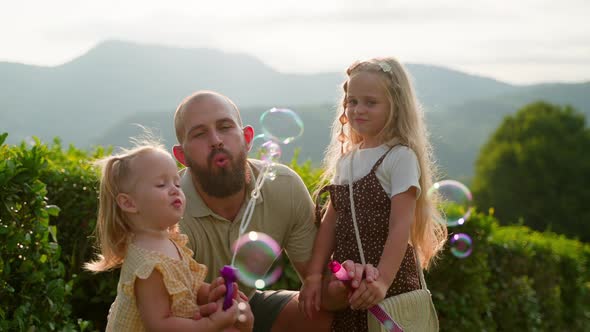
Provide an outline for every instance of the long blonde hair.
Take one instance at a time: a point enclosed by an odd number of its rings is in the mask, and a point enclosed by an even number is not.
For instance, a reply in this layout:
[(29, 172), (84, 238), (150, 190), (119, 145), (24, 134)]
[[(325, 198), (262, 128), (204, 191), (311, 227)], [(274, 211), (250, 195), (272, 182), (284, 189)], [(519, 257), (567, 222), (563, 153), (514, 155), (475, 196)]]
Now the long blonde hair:
[[(149, 141), (136, 142), (137, 146), (129, 150), (123, 150), (120, 154), (107, 157), (96, 162), (101, 169), (99, 196), (99, 207), (95, 231), (96, 243), (99, 252), (98, 259), (85, 263), (84, 268), (93, 272), (101, 272), (119, 267), (123, 263), (128, 243), (133, 233), (130, 222), (127, 216), (117, 203), (117, 196), (121, 193), (129, 192), (133, 180), (131, 162), (138, 157), (150, 152), (163, 152), (170, 155), (161, 144)], [(168, 230), (173, 233), (178, 233), (178, 225)]]
[(377, 73), (380, 83), (386, 92), (390, 105), (390, 112), (383, 129), (379, 134), (381, 142), (390, 146), (400, 144), (408, 146), (416, 154), (421, 172), (419, 183), (423, 193), (419, 197), (416, 203), (415, 219), (411, 227), (410, 238), (420, 257), (422, 266), (427, 269), (445, 244), (447, 236), (446, 226), (442, 221), (440, 212), (437, 207), (438, 197), (425, 194), (432, 185), (436, 170), (423, 112), (416, 98), (409, 76), (402, 65), (394, 58), (376, 58), (366, 61), (353, 63), (346, 71), (348, 77), (342, 86), (344, 94), (341, 102), (336, 111), (336, 115), (332, 127), (331, 141), (328, 146), (323, 164), (324, 171), (320, 183), (327, 183), (333, 178), (338, 160), (343, 156), (351, 151), (355, 145), (362, 142), (362, 137), (351, 128), (346, 113), (346, 107), (348, 84), (350, 77), (361, 72)]

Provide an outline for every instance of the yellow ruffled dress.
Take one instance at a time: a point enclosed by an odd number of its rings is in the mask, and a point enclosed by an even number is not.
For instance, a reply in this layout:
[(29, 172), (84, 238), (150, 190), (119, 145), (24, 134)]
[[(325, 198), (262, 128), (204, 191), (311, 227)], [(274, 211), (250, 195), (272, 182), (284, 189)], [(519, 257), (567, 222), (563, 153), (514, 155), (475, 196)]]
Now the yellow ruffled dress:
[(106, 331), (145, 331), (136, 303), (134, 292), (134, 286), (136, 278), (147, 279), (155, 268), (162, 274), (165, 287), (170, 296), (172, 316), (191, 318), (198, 312), (197, 297), (197, 292), (207, 273), (207, 267), (196, 262), (192, 257), (192, 251), (186, 247), (188, 240), (187, 236), (183, 234), (171, 234), (171, 239), (180, 252), (181, 260), (174, 259), (159, 252), (143, 249), (130, 242), (121, 270), (116, 298), (110, 309)]

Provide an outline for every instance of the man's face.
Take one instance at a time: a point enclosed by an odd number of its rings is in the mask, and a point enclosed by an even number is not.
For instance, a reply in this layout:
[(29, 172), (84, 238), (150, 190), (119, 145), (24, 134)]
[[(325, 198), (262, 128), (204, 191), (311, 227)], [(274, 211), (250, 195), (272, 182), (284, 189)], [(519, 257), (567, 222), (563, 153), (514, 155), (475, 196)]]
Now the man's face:
[(237, 112), (234, 108), (223, 99), (215, 95), (187, 104), (184, 115), (184, 142), (182, 146), (186, 163), (199, 186), (206, 194), (215, 197), (226, 197), (244, 189), (247, 146), (242, 128), (240, 127)]

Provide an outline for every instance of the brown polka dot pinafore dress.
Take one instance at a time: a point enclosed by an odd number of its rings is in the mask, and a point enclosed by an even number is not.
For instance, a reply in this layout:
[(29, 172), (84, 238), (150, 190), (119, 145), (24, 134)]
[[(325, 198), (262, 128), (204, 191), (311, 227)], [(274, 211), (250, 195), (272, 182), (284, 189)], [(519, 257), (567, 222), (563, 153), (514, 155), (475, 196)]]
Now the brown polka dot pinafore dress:
[[(382, 187), (375, 173), (390, 149), (376, 162), (369, 173), (353, 183), (353, 190), (356, 218), (366, 263), (377, 267), (388, 235), (391, 202), (390, 198)], [(333, 259), (342, 262), (348, 260), (360, 263), (361, 261), (356, 239), (350, 207), (349, 185), (336, 185), (332, 184), (321, 188), (320, 195), (328, 190), (330, 199), (337, 214), (337, 221), (335, 237), (335, 250), (333, 254)], [(388, 297), (420, 289), (420, 283), (412, 246), (408, 244), (406, 252), (395, 278), (385, 296)], [(366, 310), (353, 310), (348, 308), (334, 314), (331, 330), (336, 331), (364, 332), (368, 331)], [(321, 221), (321, 207), (317, 203), (316, 208), (316, 219)]]

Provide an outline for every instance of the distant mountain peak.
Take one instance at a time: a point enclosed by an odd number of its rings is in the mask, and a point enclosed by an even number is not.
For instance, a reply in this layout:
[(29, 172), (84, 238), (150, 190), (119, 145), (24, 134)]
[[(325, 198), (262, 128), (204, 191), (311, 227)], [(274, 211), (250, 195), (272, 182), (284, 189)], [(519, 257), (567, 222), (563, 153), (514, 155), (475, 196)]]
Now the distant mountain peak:
[(113, 39), (99, 42), (85, 53), (69, 62), (61, 66), (66, 66), (70, 64), (89, 63), (97, 63), (107, 64), (115, 62), (127, 63), (138, 61), (150, 61), (171, 62), (186, 61), (191, 59), (206, 62), (214, 62), (230, 64), (237, 61), (244, 66), (251, 66), (260, 70), (274, 71), (273, 69), (254, 56), (240, 53), (232, 53), (210, 48), (193, 48), (172, 46), (157, 44), (136, 42)]

